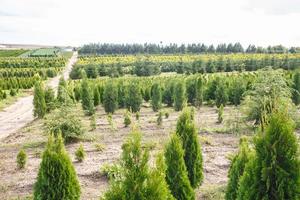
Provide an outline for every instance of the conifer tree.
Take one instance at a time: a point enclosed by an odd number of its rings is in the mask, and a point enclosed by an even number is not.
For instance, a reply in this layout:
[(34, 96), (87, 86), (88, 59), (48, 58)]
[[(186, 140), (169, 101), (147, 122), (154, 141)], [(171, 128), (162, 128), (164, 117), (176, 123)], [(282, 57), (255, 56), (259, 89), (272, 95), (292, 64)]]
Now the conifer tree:
[(48, 112), (49, 112), (55, 108), (55, 94), (53, 89), (49, 87), (47, 89), (46, 87), (45, 94), (45, 100), (47, 111)]
[(134, 112), (138, 112), (140, 110), (143, 98), (142, 97), (141, 91), (140, 87), (138, 83), (131, 83), (128, 88), (128, 91), (126, 99), (126, 105), (129, 110), (129, 111)]
[(80, 199), (80, 187), (75, 170), (69, 157), (64, 147), (63, 140), (60, 133), (56, 139), (51, 135), (50, 135), (46, 149), (43, 154), (42, 159), (39, 170), (37, 181), (34, 186), (34, 200), (40, 200), (59, 199), (61, 200)]
[(166, 180), (168, 184), (172, 194), (175, 199), (180, 200), (194, 200), (195, 198), (195, 193), (189, 181), (188, 174), (184, 160), (183, 155), (184, 157), (184, 151), (182, 147), (182, 143), (179, 137), (175, 134), (173, 134), (168, 144), (166, 145), (165, 150), (165, 159), (167, 168), (166, 173)]
[(93, 91), (94, 99), (93, 97), (94, 102), (94, 106), (96, 106), (100, 105), (100, 96), (99, 92), (98, 87), (94, 87)]
[(300, 72), (296, 72), (293, 78), (293, 102), (297, 105), (299, 105), (300, 103)]
[(39, 118), (43, 118), (45, 116), (47, 107), (46, 106), (45, 97), (45, 93), (44, 91), (42, 82), (38, 81), (37, 81), (34, 88), (34, 97), (33, 101), (34, 109), (34, 116)]
[(153, 111), (155, 111), (155, 112), (159, 110), (160, 109), (162, 105), (161, 106), (162, 102), (162, 94), (160, 85), (158, 83), (154, 83), (152, 87), (152, 92), (151, 103)]
[(176, 111), (178, 111), (182, 110), (186, 103), (185, 88), (185, 87), (183, 82), (178, 82), (176, 85), (174, 92), (174, 107)]
[(91, 115), (95, 113), (94, 103), (93, 96), (91, 89), (86, 78), (84, 78), (81, 83), (81, 92), (82, 98), (81, 102), (83, 110), (85, 110), (87, 115)]
[(196, 107), (200, 107), (202, 105), (203, 101), (203, 93), (204, 91), (203, 84), (204, 86), (203, 79), (201, 76), (197, 79), (196, 84), (196, 92), (195, 105)]
[(106, 113), (114, 113), (118, 106), (118, 90), (115, 84), (111, 81), (110, 81), (105, 84), (105, 85), (103, 93), (103, 105)]
[(62, 104), (67, 102), (67, 97), (68, 99), (67, 94), (68, 96), (67, 91), (67, 84), (63, 76), (61, 76), (59, 80), (58, 88), (57, 93), (57, 100), (59, 103), (63, 103)]
[(201, 147), (198, 138), (196, 127), (194, 122), (194, 118), (193, 114), (190, 109), (186, 108), (182, 112), (177, 122), (176, 129), (176, 134), (181, 138), (184, 151), (184, 159), (186, 167), (188, 172), (188, 176), (192, 187), (196, 188), (199, 186), (203, 179), (203, 161)]
[(247, 139), (243, 136), (240, 140), (240, 144), (238, 153), (232, 158), (230, 168), (228, 174), (229, 181), (228, 182), (225, 197), (226, 200), (236, 200), (237, 198), (237, 194), (239, 186), (239, 181), (244, 172), (246, 164), (247, 164), (251, 156), (251, 150), (248, 145)]
[(218, 108), (222, 105), (225, 106), (228, 100), (228, 96), (227, 91), (225, 87), (225, 83), (222, 81), (218, 81), (218, 82), (215, 93), (215, 101), (216, 105)]

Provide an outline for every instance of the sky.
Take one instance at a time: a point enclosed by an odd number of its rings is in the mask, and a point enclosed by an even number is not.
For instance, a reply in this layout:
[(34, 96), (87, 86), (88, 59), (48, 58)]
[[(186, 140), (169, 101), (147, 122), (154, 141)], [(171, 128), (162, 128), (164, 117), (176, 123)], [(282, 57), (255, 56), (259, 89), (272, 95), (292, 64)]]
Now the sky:
[(245, 47), (251, 43), (259, 46), (276, 45), (281, 44), (288, 47), (293, 46), (300, 46), (300, 0), (79, 0), (0, 0), (0, 43), (23, 44), (66, 45), (79, 46), (89, 43), (161, 43), (165, 44), (174, 43), (200, 43), (211, 44), (240, 42)]

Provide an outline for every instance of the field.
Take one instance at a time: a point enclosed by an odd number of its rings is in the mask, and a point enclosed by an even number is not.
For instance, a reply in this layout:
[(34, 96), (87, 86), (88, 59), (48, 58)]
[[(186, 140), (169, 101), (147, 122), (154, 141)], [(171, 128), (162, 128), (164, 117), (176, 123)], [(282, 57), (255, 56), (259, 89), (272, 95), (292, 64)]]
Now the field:
[(27, 52), (29, 50), (25, 50), (21, 49), (22, 50), (0, 50), (0, 57), (16, 57), (21, 55)]
[[(65, 52), (58, 56), (46, 56), (52, 49), (39, 51), (45, 56), (13, 57), (0, 58), (0, 78), (5, 81), (0, 82), (1, 94), (10, 95), (0, 102), (0, 130), (3, 130), (0, 148), (0, 199), (33, 199), (40, 187), (49, 180), (54, 182), (46, 186), (44, 194), (50, 194), (51, 189), (59, 194), (58, 190), (63, 189), (63, 181), (76, 177), (68, 188), (78, 185), (73, 194), (82, 193), (76, 199), (97, 199), (111, 195), (129, 195), (146, 193), (147, 198), (157, 195), (155, 191), (170, 191), (173, 196), (178, 195), (175, 191), (185, 191), (184, 195), (194, 195), (182, 199), (228, 200), (228, 195), (247, 195), (247, 187), (258, 186), (250, 191), (260, 190), (252, 195), (260, 199), (265, 195), (272, 195), (264, 187), (277, 188), (275, 182), (265, 183), (263, 178), (278, 177), (269, 175), (276, 172), (277, 166), (285, 173), (297, 176), (298, 156), (298, 134), (300, 126), (299, 106), (300, 102), (300, 72), (298, 72), (300, 54), (233, 53), (229, 54), (190, 54), (92, 55), (79, 55), (77, 61), (77, 52), (71, 55)], [(13, 126), (17, 126), (16, 122), (5, 121), (5, 118), (23, 118), (26, 123), (15, 131), (4, 133)], [(26, 110), (27, 114), (20, 116), (10, 108), (18, 104), (21, 110)], [(14, 102), (23, 95), (28, 95), (30, 105), (22, 105), (22, 100)], [(261, 178), (266, 169), (270, 173)], [(11, 110), (5, 113), (6, 106)], [(159, 193), (161, 199), (165, 194)], [(254, 185), (251, 181), (258, 181)], [(287, 182), (295, 179), (289, 178)]]

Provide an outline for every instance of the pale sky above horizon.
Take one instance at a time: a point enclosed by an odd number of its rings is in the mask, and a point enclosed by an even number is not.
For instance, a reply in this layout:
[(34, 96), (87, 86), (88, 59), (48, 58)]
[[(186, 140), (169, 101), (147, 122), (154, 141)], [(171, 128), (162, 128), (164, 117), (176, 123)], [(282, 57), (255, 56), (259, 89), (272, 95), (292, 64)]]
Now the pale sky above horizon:
[(244, 47), (253, 44), (260, 46), (274, 45), (281, 44), (285, 46), (300, 46), (300, 29), (299, 25), (300, 15), (300, 0), (172, 0), (87, 0), (83, 1), (71, 0), (0, 0), (0, 43), (59, 45), (73, 45), (77, 46), (91, 42), (110, 43), (157, 43), (161, 41), (165, 44), (171, 43), (199, 43), (211, 44), (241, 42)]

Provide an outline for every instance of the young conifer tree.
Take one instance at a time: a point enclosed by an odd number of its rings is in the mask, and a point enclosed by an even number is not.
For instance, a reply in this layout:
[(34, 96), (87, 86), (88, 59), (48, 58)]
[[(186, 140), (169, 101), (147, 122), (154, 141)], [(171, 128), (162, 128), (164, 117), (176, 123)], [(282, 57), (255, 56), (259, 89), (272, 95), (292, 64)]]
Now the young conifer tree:
[(126, 97), (126, 105), (129, 111), (134, 112), (134, 113), (139, 111), (141, 107), (143, 99), (142, 96), (140, 87), (138, 83), (131, 83), (128, 87), (128, 93)]
[(152, 92), (151, 103), (153, 111), (157, 112), (161, 107), (162, 105), (162, 93), (161, 88), (159, 84), (160, 83), (154, 83), (152, 87)]
[(93, 96), (92, 91), (90, 87), (86, 78), (84, 78), (81, 83), (81, 98), (82, 108), (85, 110), (87, 115), (92, 115), (96, 112), (95, 111)]
[(103, 105), (106, 113), (114, 113), (118, 106), (118, 90), (115, 84), (111, 81), (110, 81), (105, 84), (103, 94)]
[(43, 118), (45, 115), (47, 110), (45, 98), (45, 93), (42, 82), (38, 81), (37, 81), (34, 87), (34, 97), (33, 101), (34, 109), (34, 116), (38, 117), (39, 118)]
[(184, 83), (180, 81), (180, 82), (177, 83), (174, 90), (174, 105), (175, 111), (179, 111), (182, 110), (186, 103), (186, 96)]

